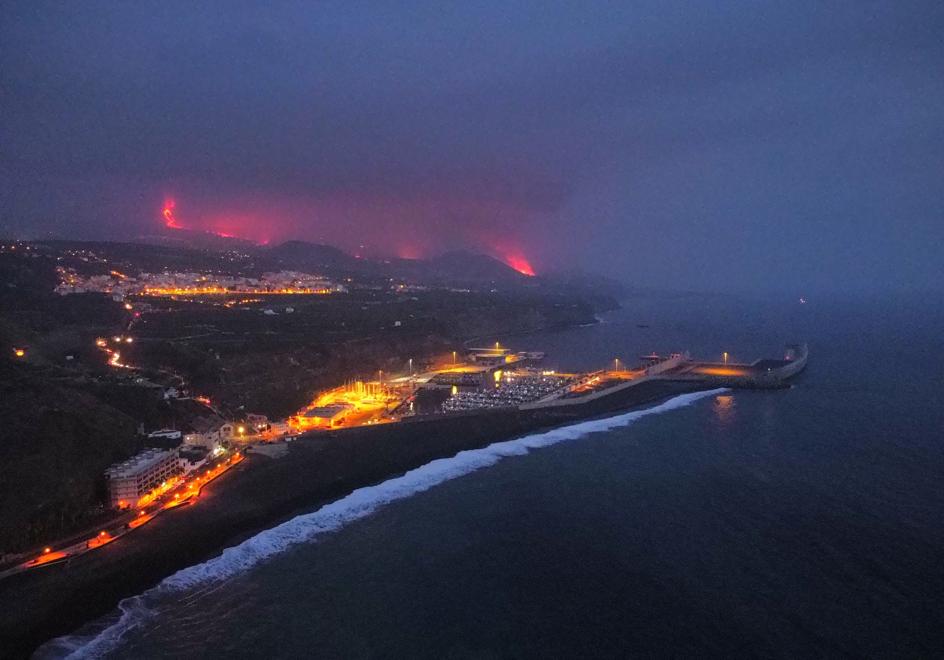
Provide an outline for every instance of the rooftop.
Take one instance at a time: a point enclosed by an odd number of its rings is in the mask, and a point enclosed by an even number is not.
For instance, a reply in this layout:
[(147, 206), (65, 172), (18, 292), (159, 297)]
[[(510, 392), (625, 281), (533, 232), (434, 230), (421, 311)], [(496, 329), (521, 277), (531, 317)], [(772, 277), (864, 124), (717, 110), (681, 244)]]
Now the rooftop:
[(114, 464), (107, 469), (105, 473), (108, 478), (119, 478), (135, 474), (165, 459), (176, 452), (171, 450), (153, 449), (148, 449), (121, 463)]
[(305, 417), (331, 418), (340, 413), (353, 409), (354, 405), (347, 403), (334, 403), (328, 405), (312, 408), (304, 413)]

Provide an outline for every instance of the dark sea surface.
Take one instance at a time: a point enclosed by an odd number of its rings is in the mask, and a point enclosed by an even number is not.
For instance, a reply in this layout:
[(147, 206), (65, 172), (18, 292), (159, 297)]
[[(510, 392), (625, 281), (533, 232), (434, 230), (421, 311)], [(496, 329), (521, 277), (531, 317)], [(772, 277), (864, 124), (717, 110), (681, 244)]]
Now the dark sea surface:
[(222, 571), (220, 562), (195, 571), (189, 586), (164, 587), (124, 604), (125, 618), (114, 617), (40, 650), (43, 656), (61, 655), (65, 649), (120, 658), (189, 657), (453, 658), (630, 656), (927, 657), (944, 655), (944, 314), (940, 300), (797, 300), (693, 296), (637, 296), (594, 326), (506, 340), (513, 348), (546, 350), (549, 364), (571, 369), (601, 367), (616, 357), (631, 363), (642, 353), (688, 349), (697, 356), (718, 359), (725, 349), (733, 360), (780, 356), (786, 341), (807, 340), (811, 350), (810, 366), (790, 390), (719, 392), (596, 432), (600, 425), (532, 442), (548, 445), (502, 459), (399, 497), (375, 510), (353, 502), (357, 515), (333, 514), (316, 540), (290, 545), (288, 526), (280, 538), (249, 540), (272, 553), (252, 568)]

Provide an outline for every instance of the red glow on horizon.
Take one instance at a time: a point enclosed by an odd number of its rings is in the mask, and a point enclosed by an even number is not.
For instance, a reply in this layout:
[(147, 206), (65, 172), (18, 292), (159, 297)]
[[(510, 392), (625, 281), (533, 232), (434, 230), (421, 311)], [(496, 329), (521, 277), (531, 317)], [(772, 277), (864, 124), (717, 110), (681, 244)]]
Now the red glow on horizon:
[[(461, 200), (407, 201), (340, 196), (323, 199), (300, 199), (238, 194), (222, 198), (182, 197), (180, 211), (176, 207), (176, 195), (166, 189), (162, 207), (158, 207), (164, 235), (177, 233), (179, 239), (219, 236), (223, 239), (237, 239), (265, 245), (293, 239), (334, 245), (360, 259), (427, 259), (446, 250), (464, 249), (493, 256), (524, 276), (532, 277), (537, 274), (531, 249), (538, 249), (510, 225), (511, 219), (525, 217), (525, 212), (501, 203)], [(417, 226), (417, 220), (442, 214), (442, 206), (458, 209), (456, 213), (482, 219), (455, 227), (441, 227), (435, 223)], [(507, 218), (500, 226), (487, 218)], [(195, 236), (184, 236), (191, 231)]]
[[(197, 231), (225, 238), (244, 240), (254, 242), (258, 242), (253, 239), (244, 236), (241, 231), (237, 234), (230, 226), (234, 221), (227, 219), (217, 219), (211, 223), (216, 226), (211, 229), (197, 229), (191, 231)], [(190, 230), (190, 228), (184, 225), (177, 217), (175, 213), (176, 203), (173, 198), (167, 197), (164, 202), (161, 213), (166, 228), (177, 230)], [(264, 245), (269, 243), (270, 238), (266, 237), (260, 243)], [(240, 218), (237, 222), (244, 222), (246, 218)], [(248, 224), (252, 224), (250, 220)]]
[(493, 244), (492, 253), (497, 255), (504, 263), (523, 275), (530, 277), (536, 276), (536, 273), (530, 261), (517, 246), (508, 244), (508, 241), (503, 243)]
[(523, 255), (517, 254), (512, 255), (507, 255), (504, 260), (508, 265), (521, 274), (531, 277), (537, 276), (533, 268), (527, 259)]
[(174, 214), (175, 202), (173, 199), (169, 198), (165, 200), (162, 214), (164, 221), (166, 227), (174, 229), (182, 229), (184, 228), (177, 220)]
[(396, 256), (402, 259), (415, 260), (423, 258), (423, 250), (416, 246), (412, 245), (402, 245), (397, 248)]

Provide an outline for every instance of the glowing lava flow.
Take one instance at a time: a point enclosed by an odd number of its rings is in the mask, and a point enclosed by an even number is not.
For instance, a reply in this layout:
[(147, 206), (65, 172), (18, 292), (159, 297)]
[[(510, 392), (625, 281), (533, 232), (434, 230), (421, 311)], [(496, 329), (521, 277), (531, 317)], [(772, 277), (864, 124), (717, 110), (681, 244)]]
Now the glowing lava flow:
[(530, 262), (524, 255), (521, 249), (513, 243), (507, 241), (493, 242), (487, 251), (521, 274), (530, 277), (536, 276), (536, 273)]
[(504, 260), (512, 268), (522, 274), (533, 278), (536, 274), (533, 268), (526, 258), (520, 255), (507, 255)]
[(175, 203), (173, 199), (167, 199), (165, 201), (162, 213), (166, 227), (174, 229), (185, 229), (179, 223), (175, 217), (174, 214)]
[[(191, 227), (185, 226), (176, 216), (175, 210), (176, 204), (173, 198), (165, 198), (161, 213), (165, 227), (176, 230), (184, 230), (231, 239), (236, 239), (249, 242), (257, 242), (253, 239), (250, 239), (222, 228), (218, 229), (191, 229)], [(264, 244), (268, 243), (268, 238), (261, 242)], [(221, 222), (214, 223), (219, 227)], [(225, 221), (223, 225), (225, 228)]]

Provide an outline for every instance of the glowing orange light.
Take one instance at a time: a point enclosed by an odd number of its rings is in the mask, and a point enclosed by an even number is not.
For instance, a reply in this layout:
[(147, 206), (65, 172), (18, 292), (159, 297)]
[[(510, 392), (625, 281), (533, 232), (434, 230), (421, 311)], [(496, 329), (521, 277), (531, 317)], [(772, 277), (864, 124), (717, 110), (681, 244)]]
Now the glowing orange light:
[(411, 245), (401, 245), (397, 250), (397, 256), (402, 259), (408, 259), (413, 260), (422, 258), (422, 252), (419, 247)]
[(175, 202), (173, 199), (167, 199), (164, 204), (162, 214), (166, 227), (174, 229), (182, 229), (184, 228), (177, 220), (174, 214)]
[(506, 263), (515, 270), (524, 275), (532, 277), (536, 275), (535, 271), (527, 259), (521, 255), (510, 255), (505, 258)]
[(26, 567), (32, 567), (49, 563), (63, 558), (68, 556), (66, 552), (58, 551), (53, 552), (49, 549), (44, 549), (43, 553), (35, 559), (25, 564)]
[(25, 356), (25, 350), (21, 348), (14, 348), (14, 353), (16, 357), (21, 358)]

